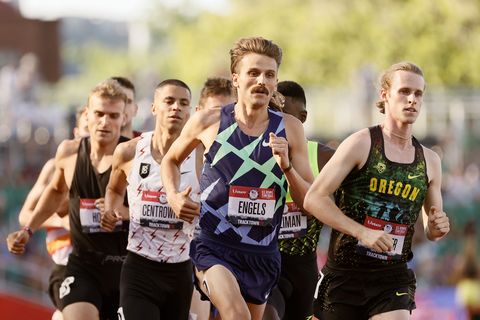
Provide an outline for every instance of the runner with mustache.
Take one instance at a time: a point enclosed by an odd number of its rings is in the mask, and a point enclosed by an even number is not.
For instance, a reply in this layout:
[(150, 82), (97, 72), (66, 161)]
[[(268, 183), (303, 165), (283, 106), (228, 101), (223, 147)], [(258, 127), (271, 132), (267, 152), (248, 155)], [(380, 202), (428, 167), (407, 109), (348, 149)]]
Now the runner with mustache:
[[(232, 79), (238, 95), (238, 102), (215, 110), (202, 110), (195, 113), (187, 123), (179, 138), (175, 141), (163, 160), (162, 175), (169, 203), (177, 215), (188, 222), (200, 213), (200, 235), (192, 242), (190, 254), (196, 268), (197, 284), (218, 310), (222, 319), (261, 319), (267, 299), (280, 274), (280, 256), (277, 244), (278, 233), (285, 202), (287, 184), (291, 187), (293, 197), (301, 208), (305, 193), (313, 179), (308, 160), (306, 141), (301, 121), (291, 116), (267, 107), (277, 85), (278, 71), (282, 56), (281, 49), (271, 41), (259, 37), (240, 39), (230, 51)], [(201, 191), (200, 204), (190, 198), (190, 190), (179, 186), (180, 176), (179, 167), (187, 155), (200, 144), (205, 147), (205, 162), (200, 182)]]

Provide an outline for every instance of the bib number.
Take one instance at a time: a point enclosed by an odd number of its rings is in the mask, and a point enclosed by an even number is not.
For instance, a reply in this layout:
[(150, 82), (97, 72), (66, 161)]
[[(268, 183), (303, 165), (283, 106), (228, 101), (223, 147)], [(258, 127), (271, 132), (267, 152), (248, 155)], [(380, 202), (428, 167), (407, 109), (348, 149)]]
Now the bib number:
[(274, 189), (262, 188), (256, 188), (240, 186), (235, 186), (231, 185), (229, 190), (228, 213), (227, 219), (235, 225), (265, 226), (271, 223), (275, 212), (275, 193)]
[[(80, 221), (82, 228), (83, 233), (94, 233), (105, 232), (101, 227), (101, 215), (100, 210), (96, 207), (95, 203), (96, 199), (80, 199), (79, 212), (80, 217)], [(122, 227), (122, 221), (118, 221), (116, 225), (114, 231), (120, 231)]]
[(142, 191), (142, 202), (140, 217), (140, 225), (152, 228), (167, 229), (183, 229), (183, 221), (177, 218), (174, 212), (168, 204), (165, 192), (153, 191)]
[(367, 215), (364, 222), (364, 226), (374, 230), (382, 230), (387, 233), (390, 234), (393, 240), (393, 250), (389, 252), (385, 253), (379, 253), (372, 250), (368, 248), (363, 244), (360, 241), (357, 246), (357, 253), (381, 260), (400, 260), (402, 253), (405, 239), (408, 229), (407, 225), (398, 224), (368, 216)]
[(288, 202), (285, 207), (286, 211), (282, 217), (281, 227), (279, 233), (279, 239), (285, 239), (298, 238), (306, 235), (307, 227), (307, 216), (301, 212), (297, 205), (293, 202)]

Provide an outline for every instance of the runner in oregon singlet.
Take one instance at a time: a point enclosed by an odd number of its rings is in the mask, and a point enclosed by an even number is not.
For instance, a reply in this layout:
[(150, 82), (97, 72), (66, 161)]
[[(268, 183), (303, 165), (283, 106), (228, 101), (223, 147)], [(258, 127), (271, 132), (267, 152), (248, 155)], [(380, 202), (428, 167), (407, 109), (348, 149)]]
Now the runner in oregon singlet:
[(336, 194), (336, 205), (349, 217), (369, 228), (386, 231), (391, 234), (394, 240), (394, 250), (390, 253), (378, 253), (366, 248), (354, 238), (332, 229), (331, 241), (327, 265), (335, 268), (352, 267), (368, 269), (386, 267), (390, 265), (404, 264), (412, 258), (411, 246), (414, 226), (422, 207), (428, 186), (425, 161), (422, 146), (413, 136), (412, 141), (415, 148), (415, 159), (411, 164), (396, 163), (389, 160), (385, 157), (383, 136), (380, 126), (370, 127), (371, 143), (371, 149), (366, 163), (360, 170), (350, 173), (344, 181)]
[(287, 186), (286, 178), (272, 155), (272, 151), (268, 144), (270, 131), (281, 137), (286, 137), (282, 113), (268, 109), (269, 119), (269, 126), (260, 137), (254, 137), (244, 134), (235, 121), (234, 112), (234, 103), (221, 109), (221, 119), (218, 134), (214, 142), (205, 157), (205, 163), (200, 182), (202, 192), (200, 220), (201, 231), (200, 238), (214, 238), (222, 243), (238, 246), (255, 246), (264, 251), (272, 251), (277, 249), (277, 239), (284, 205)]

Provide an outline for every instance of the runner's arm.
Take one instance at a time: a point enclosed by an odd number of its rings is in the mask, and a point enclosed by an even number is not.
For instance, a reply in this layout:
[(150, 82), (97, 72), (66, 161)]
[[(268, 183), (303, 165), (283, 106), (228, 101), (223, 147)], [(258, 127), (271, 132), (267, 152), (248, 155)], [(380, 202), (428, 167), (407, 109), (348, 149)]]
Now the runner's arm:
[(303, 208), (305, 196), (314, 179), (308, 157), (307, 141), (304, 134), (303, 126), (299, 120), (288, 114), (284, 114), (288, 144), (288, 164), (280, 168), (284, 169), (291, 165), (291, 169), (284, 171), (284, 173), (289, 185), (289, 190), (292, 198), (299, 207)]
[(441, 192), (441, 181), (442, 177), (441, 166), (441, 162), (439, 156), (432, 150), (424, 148), (424, 152), (427, 165), (427, 174), (429, 178), (429, 184), (422, 212), (425, 232), (427, 239), (432, 241), (436, 241), (444, 237), (450, 230), (449, 219), (445, 212), (443, 212), (443, 204)]
[(9, 234), (7, 238), (7, 244), (9, 251), (15, 254), (21, 254), (23, 253), (32, 233), (36, 230), (54, 213), (57, 208), (59, 203), (68, 195), (69, 188), (65, 179), (65, 168), (70, 169), (74, 168), (75, 162), (70, 160), (75, 157), (79, 143), (72, 140), (66, 140), (58, 147), (55, 159), (55, 168), (52, 179), (46, 188), (35, 207), (31, 218), (23, 229)]
[(180, 166), (189, 154), (201, 143), (200, 137), (205, 129), (206, 122), (211, 121), (205, 116), (212, 113), (208, 110), (201, 110), (194, 113), (192, 117), (186, 123), (180, 135), (174, 142), (162, 160), (161, 169), (162, 180), (169, 204), (178, 217), (186, 221), (191, 222), (199, 213), (200, 205), (190, 198), (191, 187), (190, 186), (183, 190), (179, 190), (180, 180)]
[[(19, 222), (21, 226), (25, 226), (29, 221), (33, 214), (34, 209), (38, 202), (42, 194), (45, 190), (48, 185), (50, 178), (54, 172), (55, 168), (55, 159), (51, 159), (46, 162), (41, 171), (36, 182), (27, 196), (23, 206), (19, 214)], [(42, 227), (64, 227), (63, 218), (56, 214), (49, 217), (42, 225)], [(57, 208), (57, 212), (58, 210), (61, 208)]]
[(305, 200), (305, 209), (317, 218), (322, 222), (343, 233), (354, 237), (373, 250), (380, 252), (392, 251), (393, 243), (391, 236), (382, 231), (372, 230), (367, 228), (345, 215), (338, 207), (333, 200), (333, 194), (340, 186), (343, 181), (352, 170), (361, 168), (366, 162), (370, 148), (370, 136), (367, 128), (352, 135), (342, 142), (337, 150), (330, 160), (324, 167), (308, 191)]
[(129, 220), (129, 210), (123, 205), (127, 184), (127, 177), (130, 172), (131, 164), (135, 154), (135, 148), (139, 138), (135, 138), (135, 139), (119, 144), (114, 151), (112, 163), (112, 169), (107, 187), (106, 188), (104, 211), (101, 212), (102, 216), (101, 224), (103, 229), (111, 232), (118, 220)]

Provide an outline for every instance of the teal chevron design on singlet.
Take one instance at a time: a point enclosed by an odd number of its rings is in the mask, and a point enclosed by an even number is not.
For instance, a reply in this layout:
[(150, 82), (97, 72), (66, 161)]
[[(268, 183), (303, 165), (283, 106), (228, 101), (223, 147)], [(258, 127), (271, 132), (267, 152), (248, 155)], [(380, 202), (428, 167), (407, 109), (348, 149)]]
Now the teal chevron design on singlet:
[[(202, 231), (219, 236), (229, 242), (236, 244), (245, 244), (268, 247), (274, 246), (273, 241), (277, 237), (287, 191), (287, 181), (280, 168), (273, 157), (271, 148), (263, 142), (268, 141), (270, 132), (274, 132), (278, 137), (285, 137), (285, 129), (282, 113), (268, 109), (269, 123), (264, 133), (257, 137), (249, 136), (242, 132), (235, 120), (233, 111), (234, 105), (224, 106), (221, 112), (221, 118), (219, 130), (216, 139), (205, 156), (204, 167), (200, 181), (202, 193), (201, 198), (201, 209), (200, 226)], [(228, 209), (229, 189), (230, 185), (260, 188), (274, 189), (275, 195), (274, 218), (269, 226), (261, 226), (234, 225), (227, 219)]]
[[(222, 145), (217, 152), (212, 162), (212, 166), (229, 154), (234, 153), (243, 160), (242, 165), (237, 170), (234, 176), (232, 177), (230, 183), (236, 180), (240, 177), (251, 172), (252, 169), (255, 168), (262, 172), (271, 172), (276, 163), (275, 159), (272, 156), (268, 161), (263, 164), (260, 164), (256, 162), (247, 155), (251, 155), (263, 140), (263, 135), (254, 140), (249, 144), (240, 149), (232, 145), (228, 142), (228, 138), (233, 134), (238, 127), (236, 122), (229, 127), (218, 134), (216, 141)], [(263, 181), (258, 187), (265, 188), (275, 184), (283, 185), (287, 181), (283, 174), (280, 179), (274, 175), (266, 175)], [(275, 209), (278, 209), (282, 202), (278, 201), (277, 200)], [(286, 190), (282, 189), (282, 197), (284, 198), (286, 194)]]

